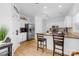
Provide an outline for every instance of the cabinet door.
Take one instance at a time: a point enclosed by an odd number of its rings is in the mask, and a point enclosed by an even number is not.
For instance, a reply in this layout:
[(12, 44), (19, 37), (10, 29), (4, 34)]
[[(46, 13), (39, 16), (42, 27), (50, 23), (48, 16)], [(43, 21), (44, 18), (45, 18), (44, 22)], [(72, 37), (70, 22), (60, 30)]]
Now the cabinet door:
[(21, 37), (20, 42), (26, 41), (27, 40), (26, 35), (26, 31), (25, 33), (21, 33)]
[(51, 50), (53, 50), (53, 37), (51, 36), (45, 36), (43, 37), (47, 39), (47, 48)]

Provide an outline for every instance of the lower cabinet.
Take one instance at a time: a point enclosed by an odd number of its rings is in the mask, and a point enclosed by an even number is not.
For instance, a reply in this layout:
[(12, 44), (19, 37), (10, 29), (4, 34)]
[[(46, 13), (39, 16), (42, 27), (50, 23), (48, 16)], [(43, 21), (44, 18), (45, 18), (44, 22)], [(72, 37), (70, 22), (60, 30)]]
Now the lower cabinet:
[(20, 42), (26, 41), (27, 39), (27, 33), (25, 32), (26, 33), (21, 33), (20, 36)]

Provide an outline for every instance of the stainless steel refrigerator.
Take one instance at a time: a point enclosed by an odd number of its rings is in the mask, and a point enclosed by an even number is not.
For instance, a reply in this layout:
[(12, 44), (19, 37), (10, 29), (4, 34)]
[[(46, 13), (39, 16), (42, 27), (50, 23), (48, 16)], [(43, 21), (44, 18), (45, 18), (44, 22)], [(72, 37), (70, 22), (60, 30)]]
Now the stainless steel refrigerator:
[(33, 24), (27, 23), (29, 24), (25, 24), (25, 25), (27, 36), (26, 35), (27, 40), (31, 40), (34, 39), (35, 31), (35, 29), (34, 24)]

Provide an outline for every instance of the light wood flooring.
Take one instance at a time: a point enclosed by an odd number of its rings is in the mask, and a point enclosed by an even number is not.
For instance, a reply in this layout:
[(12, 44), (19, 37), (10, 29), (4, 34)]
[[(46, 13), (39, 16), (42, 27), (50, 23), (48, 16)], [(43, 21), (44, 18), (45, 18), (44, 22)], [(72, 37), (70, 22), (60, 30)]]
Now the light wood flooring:
[[(24, 43), (21, 43), (20, 47), (17, 47), (19, 48), (15, 51), (14, 56), (53, 56), (53, 51), (52, 50), (48, 50), (48, 48), (46, 52), (46, 48), (43, 53), (42, 50), (43, 49), (38, 49), (38, 50), (37, 52), (37, 47), (36, 43), (37, 45), (36, 40), (32, 39), (33, 40), (22, 42)], [(56, 54), (55, 54), (55, 56), (60, 56)], [(66, 55), (64, 56), (68, 56), (70, 55)]]
[(16, 51), (14, 56), (52, 56), (53, 54), (53, 52), (49, 50), (48, 49), (46, 53), (46, 49), (43, 53), (41, 49), (40, 48), (37, 52), (37, 48), (36, 41), (34, 40), (30, 40), (32, 41), (28, 41), (21, 43), (21, 45)]

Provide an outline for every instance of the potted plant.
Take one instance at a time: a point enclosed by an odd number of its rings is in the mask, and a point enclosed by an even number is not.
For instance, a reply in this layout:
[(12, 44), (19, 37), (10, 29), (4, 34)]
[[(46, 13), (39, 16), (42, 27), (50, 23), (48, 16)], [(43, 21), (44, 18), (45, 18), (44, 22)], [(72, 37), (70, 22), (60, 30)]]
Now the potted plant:
[(2, 43), (5, 39), (6, 35), (7, 37), (8, 31), (8, 30), (5, 26), (1, 26), (0, 31), (0, 43)]

